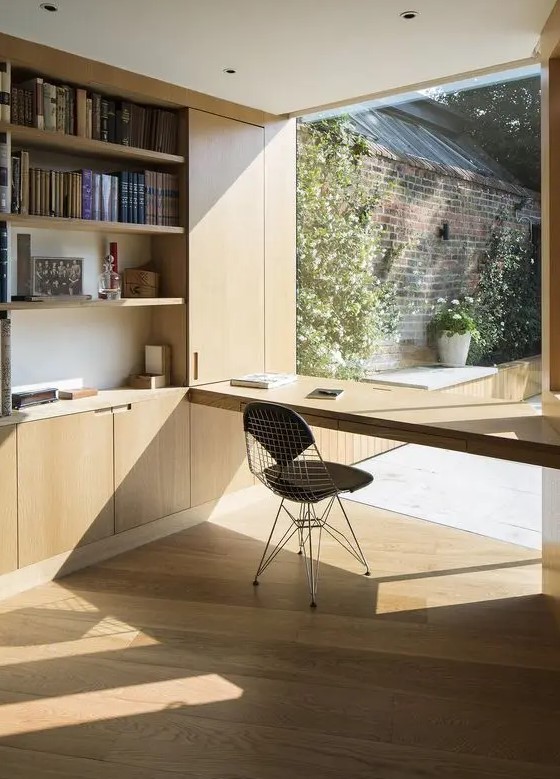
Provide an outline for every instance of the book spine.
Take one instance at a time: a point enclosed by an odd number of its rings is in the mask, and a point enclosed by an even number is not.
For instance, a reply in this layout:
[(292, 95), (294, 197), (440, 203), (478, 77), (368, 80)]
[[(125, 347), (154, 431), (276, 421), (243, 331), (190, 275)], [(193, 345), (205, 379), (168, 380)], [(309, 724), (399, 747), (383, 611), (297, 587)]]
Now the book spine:
[(49, 83), (43, 83), (44, 111), (44, 129), (52, 132), (56, 131), (57, 125), (57, 96), (56, 87)]
[(29, 213), (29, 153), (23, 150), (20, 154), (21, 180), (21, 214), (28, 215)]
[(18, 87), (16, 91), (17, 93), (17, 124), (21, 126), (25, 126), (26, 122), (25, 109), (25, 91)]
[(107, 128), (108, 142), (112, 143), (116, 143), (116, 105), (114, 101), (107, 101)]
[(20, 159), (19, 155), (13, 155), (11, 158), (12, 173), (11, 190), (11, 209), (12, 213), (20, 213), (21, 199), (21, 176)]
[(11, 203), (11, 138), (10, 133), (0, 133), (0, 213), (10, 213)]
[(125, 223), (128, 221), (128, 196), (129, 174), (126, 170), (119, 173), (119, 221)]
[(25, 100), (25, 125), (30, 127), (34, 127), (33, 114), (33, 103), (34, 95), (31, 90), (25, 90), (24, 94)]
[(11, 64), (8, 62), (0, 62), (0, 120), (9, 123), (11, 122)]
[(131, 173), (132, 183), (132, 217), (131, 222), (138, 224), (138, 173)]
[(4, 221), (0, 221), (0, 302), (8, 302), (8, 231), (8, 224)]
[(111, 221), (115, 222), (119, 221), (119, 180), (117, 175), (111, 175)]
[(93, 171), (92, 178), (92, 219), (95, 221), (100, 221), (100, 217), (101, 179), (101, 174)]
[(86, 98), (86, 138), (91, 139), (92, 137), (93, 124), (92, 119), (93, 102), (91, 98)]
[(145, 176), (142, 172), (137, 174), (138, 182), (138, 224), (146, 224), (145, 199)]
[(76, 90), (71, 87), (66, 87), (68, 98), (67, 133), (75, 136), (77, 133), (77, 124), (76, 101)]
[(100, 140), (108, 143), (109, 137), (109, 101), (101, 97), (100, 104)]
[(131, 146), (130, 137), (131, 125), (130, 127), (131, 117), (131, 107), (129, 103), (122, 103), (121, 108), (121, 136), (120, 143), (125, 146)]
[(44, 86), (43, 78), (35, 78), (35, 90), (34, 113), (34, 126), (38, 129), (45, 130), (44, 117), (44, 103), (43, 84)]
[(111, 176), (108, 174), (101, 174), (101, 221), (110, 221), (111, 207)]
[(84, 169), (82, 172), (82, 219), (92, 220), (92, 170)]
[(157, 174), (157, 219), (156, 221), (157, 225), (163, 225), (163, 201), (164, 197), (163, 184), (163, 174), (158, 172)]
[(92, 93), (92, 138), (95, 140), (101, 140), (101, 95), (97, 93)]
[(66, 95), (64, 87), (60, 86), (56, 86), (54, 87), (56, 94), (56, 131), (59, 133), (65, 133), (66, 115)]
[(76, 134), (81, 137), (87, 137), (87, 93), (85, 89), (78, 88), (76, 91)]
[[(17, 89), (14, 85), (11, 90), (11, 124), (19, 124), (18, 105)], [(0, 110), (2, 106), (0, 103)]]

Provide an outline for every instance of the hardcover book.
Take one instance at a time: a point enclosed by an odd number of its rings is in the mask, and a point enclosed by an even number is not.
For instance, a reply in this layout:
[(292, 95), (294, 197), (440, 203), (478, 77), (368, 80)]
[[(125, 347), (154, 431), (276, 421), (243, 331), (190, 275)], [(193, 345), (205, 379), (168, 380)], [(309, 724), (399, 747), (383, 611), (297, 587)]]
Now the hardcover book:
[(8, 62), (0, 62), (0, 120), (9, 123), (11, 122), (11, 64)]
[(92, 181), (93, 175), (91, 170), (87, 169), (82, 169), (82, 218), (90, 220), (92, 219)]
[(11, 209), (11, 142), (10, 133), (0, 133), (0, 213), (10, 213)]
[(297, 378), (296, 374), (284, 373), (256, 373), (230, 379), (231, 386), (237, 386), (268, 389), (275, 388), (295, 382)]
[(6, 222), (0, 221), (0, 302), (8, 302), (8, 257), (9, 253), (8, 246), (8, 228)]

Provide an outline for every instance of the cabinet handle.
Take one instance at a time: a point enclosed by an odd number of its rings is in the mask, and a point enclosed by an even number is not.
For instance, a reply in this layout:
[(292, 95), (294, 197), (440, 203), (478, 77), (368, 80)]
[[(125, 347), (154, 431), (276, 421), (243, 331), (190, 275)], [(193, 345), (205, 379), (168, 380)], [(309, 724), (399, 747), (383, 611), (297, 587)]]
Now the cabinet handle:
[(125, 404), (125, 405), (114, 407), (112, 409), (112, 413), (115, 414), (125, 413), (131, 410), (132, 408), (132, 404)]
[(104, 409), (100, 409), (94, 410), (94, 414), (99, 417), (102, 416), (110, 415), (112, 413), (112, 409), (111, 408), (108, 408)]
[(199, 376), (199, 354), (198, 352), (194, 352), (194, 364), (193, 377), (195, 381), (198, 380)]

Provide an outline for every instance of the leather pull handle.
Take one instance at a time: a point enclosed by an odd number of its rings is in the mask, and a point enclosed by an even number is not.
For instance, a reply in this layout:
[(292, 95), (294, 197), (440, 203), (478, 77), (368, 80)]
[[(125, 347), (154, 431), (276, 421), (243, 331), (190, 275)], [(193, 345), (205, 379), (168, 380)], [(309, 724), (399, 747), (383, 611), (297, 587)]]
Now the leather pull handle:
[(198, 352), (194, 352), (193, 359), (193, 378), (195, 381), (198, 380), (199, 376), (199, 354)]

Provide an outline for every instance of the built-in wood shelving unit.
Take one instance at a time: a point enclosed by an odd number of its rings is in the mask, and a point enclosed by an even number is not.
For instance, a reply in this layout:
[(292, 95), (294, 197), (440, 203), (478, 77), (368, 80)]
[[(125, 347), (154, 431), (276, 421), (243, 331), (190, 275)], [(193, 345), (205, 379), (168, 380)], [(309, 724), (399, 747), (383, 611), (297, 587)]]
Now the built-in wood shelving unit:
[(31, 215), (15, 214), (2, 214), (1, 219), (10, 223), (14, 226), (20, 226), (28, 229), (32, 228), (109, 233), (157, 235), (181, 235), (185, 233), (185, 228), (178, 226), (167, 226), (104, 221)]
[(107, 308), (161, 306), (181, 305), (185, 302), (183, 298), (125, 298), (117, 300), (104, 300), (94, 299), (90, 300), (58, 301), (54, 297), (52, 300), (44, 301), (17, 301), (9, 303), (0, 303), (0, 311), (13, 311), (18, 310), (33, 311), (58, 310), (72, 308)]
[(112, 143), (66, 134), (41, 130), (31, 127), (16, 125), (0, 121), (0, 133), (10, 132), (13, 146), (22, 146), (26, 148), (42, 149), (52, 151), (59, 151), (66, 154), (73, 154), (77, 156), (96, 157), (114, 160), (133, 161), (144, 163), (154, 166), (168, 166), (184, 164), (185, 160), (184, 156), (164, 153)]

